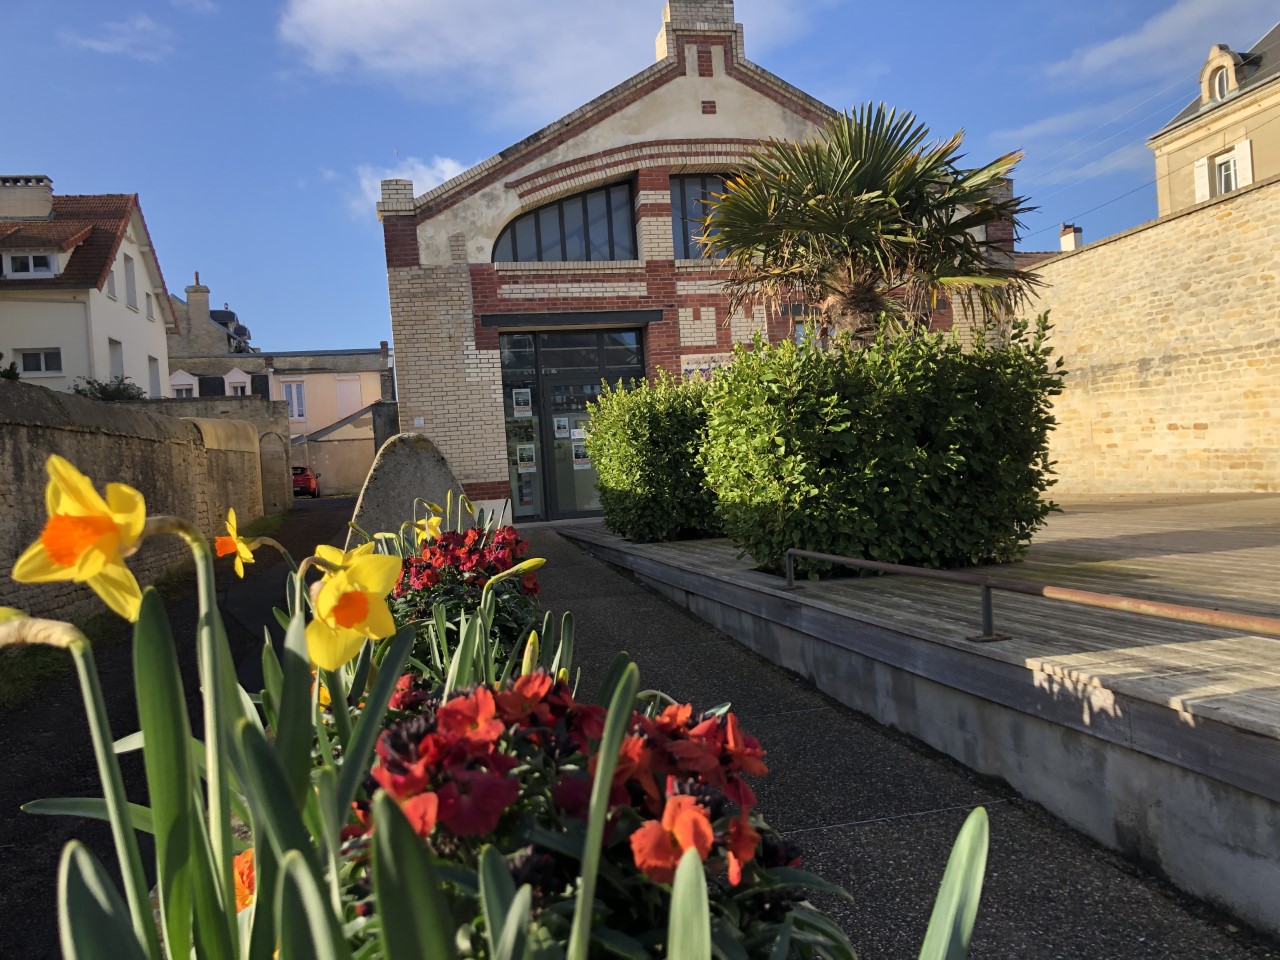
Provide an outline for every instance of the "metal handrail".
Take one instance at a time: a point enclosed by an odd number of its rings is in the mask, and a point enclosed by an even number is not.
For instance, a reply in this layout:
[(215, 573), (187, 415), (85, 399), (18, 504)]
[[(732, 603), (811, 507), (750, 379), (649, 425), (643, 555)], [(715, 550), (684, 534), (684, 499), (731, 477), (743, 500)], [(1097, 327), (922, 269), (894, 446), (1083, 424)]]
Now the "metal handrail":
[(995, 632), (992, 590), (1000, 590), (1104, 609), (1234, 630), (1247, 633), (1280, 636), (1280, 619), (1248, 614), (1146, 600), (1130, 597), (985, 576), (981, 574), (940, 570), (852, 558), (792, 548), (786, 554), (787, 590), (797, 589), (794, 576), (794, 557), (812, 559), (857, 568), (982, 587), (982, 636), (969, 638), (982, 643), (1010, 638)]

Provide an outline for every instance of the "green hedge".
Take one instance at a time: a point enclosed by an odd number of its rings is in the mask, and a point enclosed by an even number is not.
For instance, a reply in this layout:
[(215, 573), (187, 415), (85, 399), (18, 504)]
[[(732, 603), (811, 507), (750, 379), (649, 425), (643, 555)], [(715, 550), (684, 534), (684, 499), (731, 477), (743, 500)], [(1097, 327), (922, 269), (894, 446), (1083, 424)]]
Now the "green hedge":
[(636, 542), (650, 542), (708, 535), (718, 532), (714, 497), (707, 489), (699, 455), (705, 436), (707, 383), (700, 378), (684, 381), (663, 373), (652, 383), (639, 383), (632, 389), (606, 388), (592, 409), (587, 448), (599, 478), (598, 489), (606, 524), (611, 531)]
[[(1060, 391), (1063, 374), (1046, 344), (1048, 319), (1016, 325), (1006, 346), (981, 343), (967, 350), (952, 340), (938, 335), (880, 340), (863, 350), (841, 342), (824, 351), (812, 343), (738, 348), (732, 365), (716, 374), (709, 387), (707, 439), (702, 458), (708, 484), (716, 494), (725, 532), (766, 569), (779, 570), (792, 547), (882, 561), (938, 568), (1017, 558), (1054, 506), (1043, 496), (1053, 482), (1047, 442), (1053, 422), (1049, 399)], [(823, 564), (797, 564), (797, 568), (815, 575), (831, 569)]]

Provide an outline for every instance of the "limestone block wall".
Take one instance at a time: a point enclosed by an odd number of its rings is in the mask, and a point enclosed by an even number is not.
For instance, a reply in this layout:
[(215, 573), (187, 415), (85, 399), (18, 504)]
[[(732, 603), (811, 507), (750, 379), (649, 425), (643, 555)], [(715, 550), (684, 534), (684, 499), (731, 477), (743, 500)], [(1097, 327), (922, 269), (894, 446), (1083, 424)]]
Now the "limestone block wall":
[[(150, 514), (173, 514), (189, 519), (211, 536), (221, 532), (227, 509), (233, 506), (244, 523), (263, 515), (260, 484), (243, 480), (258, 477), (257, 432), (251, 424), (236, 421), (192, 420), (155, 416), (123, 405), (97, 402), (27, 384), (0, 382), (0, 605), (14, 606), (34, 614), (75, 621), (106, 609), (88, 588), (68, 583), (18, 585), (10, 579), (12, 565), (24, 549), (39, 536), (44, 524), (45, 461), (52, 452), (64, 456), (102, 488), (108, 482), (122, 482), (143, 492)], [(188, 558), (187, 549), (173, 537), (150, 541), (128, 562), (142, 584), (152, 583), (165, 569)]]
[(1049, 309), (1054, 326), (1053, 343), (1069, 370), (1065, 391), (1054, 406), (1058, 424), (1051, 444), (1060, 480), (1055, 497), (1135, 493), (1271, 492), (1280, 490), (1280, 305), (1275, 294), (1280, 268), (1280, 181), (1277, 177), (1042, 263), (1037, 267), (1047, 285), (1031, 312)]

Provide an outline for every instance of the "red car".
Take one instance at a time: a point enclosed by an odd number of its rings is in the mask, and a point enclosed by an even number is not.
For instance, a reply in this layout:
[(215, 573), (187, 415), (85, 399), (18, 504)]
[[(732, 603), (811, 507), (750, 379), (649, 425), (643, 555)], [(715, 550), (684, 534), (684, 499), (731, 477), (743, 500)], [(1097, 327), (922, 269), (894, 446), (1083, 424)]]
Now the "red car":
[(309, 496), (313, 498), (318, 497), (318, 481), (319, 475), (313, 472), (308, 466), (292, 466), (293, 496)]

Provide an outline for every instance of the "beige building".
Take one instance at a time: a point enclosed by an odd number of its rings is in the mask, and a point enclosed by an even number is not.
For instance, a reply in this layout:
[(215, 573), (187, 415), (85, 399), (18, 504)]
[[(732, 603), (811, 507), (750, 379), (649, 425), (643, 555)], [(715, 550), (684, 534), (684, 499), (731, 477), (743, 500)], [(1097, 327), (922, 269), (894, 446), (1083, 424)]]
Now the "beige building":
[(1198, 96), (1149, 141), (1156, 158), (1158, 213), (1163, 217), (1280, 174), (1280, 110), (1280, 23), (1270, 31), (1247, 52), (1237, 52), (1222, 43), (1212, 47), (1200, 72)]
[(70, 391), (80, 377), (106, 381), (126, 377), (152, 397), (169, 396), (167, 333), (175, 328), (175, 320), (159, 264), (136, 194), (56, 196), (48, 176), (0, 176), (0, 345), (4, 366), (15, 360), (23, 379), (55, 390)]

